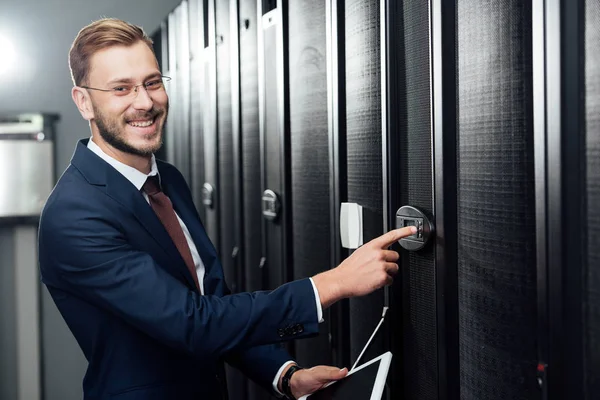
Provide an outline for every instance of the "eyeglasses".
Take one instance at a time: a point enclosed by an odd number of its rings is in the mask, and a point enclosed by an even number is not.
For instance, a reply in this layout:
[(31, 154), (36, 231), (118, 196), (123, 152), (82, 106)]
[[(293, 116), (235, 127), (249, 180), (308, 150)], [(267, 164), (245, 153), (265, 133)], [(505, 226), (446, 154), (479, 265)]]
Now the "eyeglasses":
[(93, 88), (86, 86), (80, 86), (83, 88), (91, 90), (95, 90), (105, 92), (109, 92), (119, 97), (126, 97), (134, 93), (138, 94), (138, 87), (143, 86), (148, 93), (157, 92), (161, 91), (165, 89), (165, 82), (171, 81), (171, 78), (166, 76), (162, 76), (159, 78), (152, 79), (144, 83), (136, 85), (130, 84), (119, 84), (112, 88), (108, 89)]

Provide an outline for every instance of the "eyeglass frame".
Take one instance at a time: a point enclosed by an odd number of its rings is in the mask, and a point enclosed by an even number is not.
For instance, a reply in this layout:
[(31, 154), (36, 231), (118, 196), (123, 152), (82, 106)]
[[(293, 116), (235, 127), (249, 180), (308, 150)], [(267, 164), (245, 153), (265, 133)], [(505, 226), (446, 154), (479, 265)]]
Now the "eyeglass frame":
[[(115, 88), (111, 89), (105, 89), (95, 88), (87, 86), (80, 86), (81, 88), (111, 93), (119, 97), (128, 97), (131, 93), (124, 94), (119, 95), (119, 91), (115, 91), (119, 86)], [(131, 85), (133, 90), (136, 94), (137, 98), (138, 88), (139, 87), (143, 86), (148, 94), (152, 91), (148, 91), (147, 84), (155, 80), (154, 77), (148, 81), (141, 84)], [(165, 81), (168, 82), (173, 78), (167, 76), (161, 75), (160, 78), (164, 89), (165, 85)], [(123, 86), (130, 86), (128, 85), (120, 85)], [(158, 78), (155, 79), (158, 80)]]

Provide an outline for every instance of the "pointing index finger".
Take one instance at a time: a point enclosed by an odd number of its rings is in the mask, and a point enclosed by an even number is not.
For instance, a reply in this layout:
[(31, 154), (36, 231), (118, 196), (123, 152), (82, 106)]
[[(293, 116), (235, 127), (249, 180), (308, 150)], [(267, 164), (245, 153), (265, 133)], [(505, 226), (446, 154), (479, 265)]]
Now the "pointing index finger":
[(372, 241), (375, 246), (379, 248), (387, 248), (395, 242), (405, 237), (413, 235), (417, 232), (417, 228), (413, 226), (408, 226), (410, 227), (406, 227), (390, 231)]

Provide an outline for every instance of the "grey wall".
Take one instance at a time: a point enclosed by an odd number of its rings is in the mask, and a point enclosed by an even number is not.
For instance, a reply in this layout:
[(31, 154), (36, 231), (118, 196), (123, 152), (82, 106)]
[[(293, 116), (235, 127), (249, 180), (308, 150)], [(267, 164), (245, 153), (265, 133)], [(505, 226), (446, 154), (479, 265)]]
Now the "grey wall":
[[(71, 99), (70, 92), (72, 86), (68, 66), (68, 50), (79, 29), (102, 16), (121, 18), (142, 26), (150, 34), (156, 29), (169, 12), (179, 4), (181, 0), (0, 0), (0, 33), (12, 39), (18, 54), (19, 62), (15, 70), (0, 76), (0, 113), (31, 111), (40, 111), (60, 114), (62, 120), (58, 123), (56, 140), (57, 154), (56, 166), (59, 174), (67, 167), (78, 139), (89, 136), (89, 126), (81, 117)], [(86, 365), (85, 359), (44, 287), (42, 296), (43, 352), (44, 361), (43, 376), (45, 400), (69, 400), (82, 398), (81, 384)], [(12, 267), (15, 258), (9, 249), (14, 245), (9, 230), (2, 230), (0, 237), (0, 399), (11, 400), (16, 396), (14, 370), (6, 367), (14, 362), (14, 334), (9, 327), (16, 320), (10, 285), (14, 274)]]
[(4, 327), (16, 327), (16, 319), (15, 312), (16, 306), (14, 288), (15, 276), (14, 269), (11, 264), (14, 257), (14, 248), (13, 229), (8, 228), (0, 225), (0, 339), (0, 399), (15, 399), (17, 395), (17, 389), (15, 383), (17, 381), (16, 370), (16, 329), (4, 329)]

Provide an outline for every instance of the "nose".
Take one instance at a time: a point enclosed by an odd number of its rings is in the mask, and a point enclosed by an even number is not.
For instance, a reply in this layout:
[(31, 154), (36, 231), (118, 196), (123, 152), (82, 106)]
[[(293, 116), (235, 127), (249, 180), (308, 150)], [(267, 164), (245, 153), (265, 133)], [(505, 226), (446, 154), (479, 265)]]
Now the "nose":
[(133, 108), (140, 110), (148, 110), (152, 109), (153, 105), (153, 101), (146, 89), (143, 85), (139, 85), (141, 86), (136, 87), (135, 93), (135, 97), (133, 103)]

